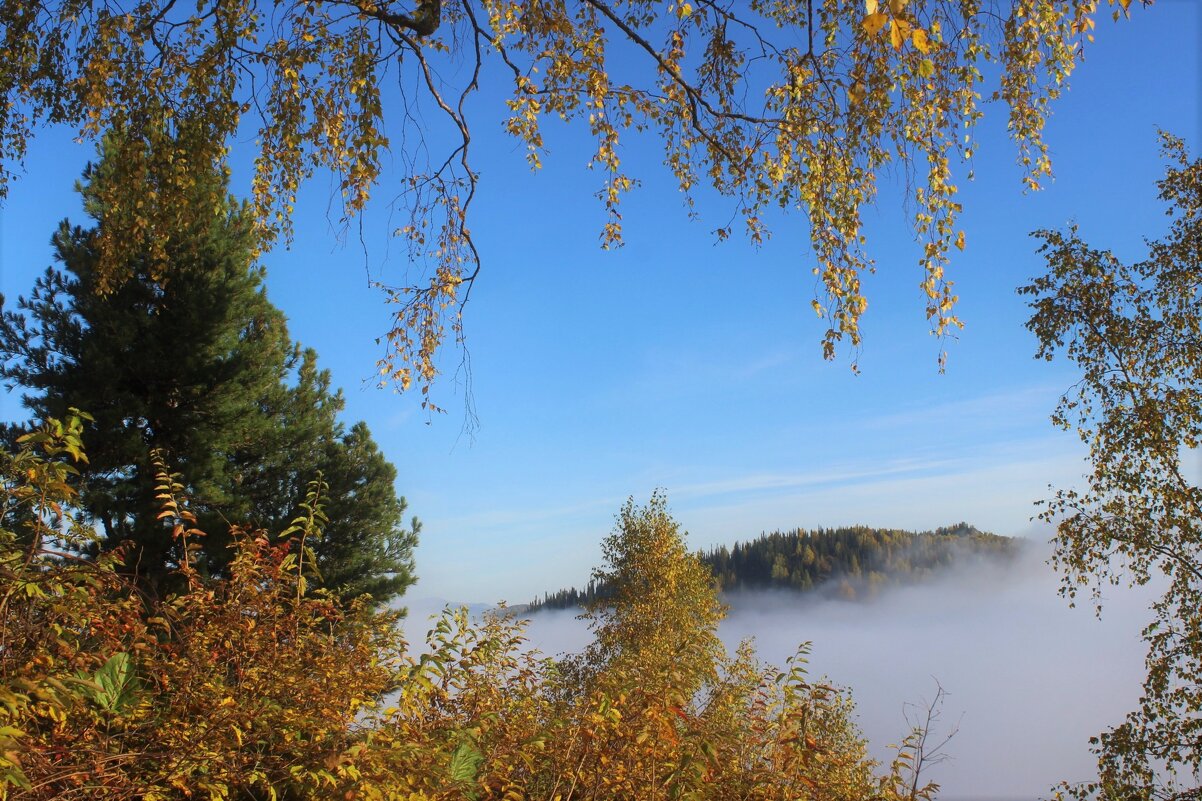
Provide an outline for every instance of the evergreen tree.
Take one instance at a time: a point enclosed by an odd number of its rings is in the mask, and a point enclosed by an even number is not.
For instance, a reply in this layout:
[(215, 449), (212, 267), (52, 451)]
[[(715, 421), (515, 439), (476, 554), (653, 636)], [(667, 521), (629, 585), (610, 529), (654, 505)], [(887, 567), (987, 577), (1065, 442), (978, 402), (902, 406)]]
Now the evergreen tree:
[(201, 204), (220, 198), (218, 215), (202, 216), (166, 237), (166, 251), (172, 262), (169, 280), (162, 279), (149, 256), (129, 265), (130, 278), (116, 287), (102, 287), (96, 242), (113, 211), (101, 199), (114, 167), (104, 159), (87, 169), (80, 190), (94, 225), (87, 228), (62, 223), (52, 240), (61, 269), (49, 268), (14, 311), (6, 311), (0, 323), (0, 381), (26, 389), (22, 400), (34, 418), (63, 417), (71, 406), (93, 414), (96, 423), (86, 436), (90, 464), (83, 466), (82, 502), (101, 527), (104, 548), (131, 542), (126, 564), (148, 591), (159, 594), (178, 559), (170, 534), (158, 520), (150, 451), (157, 449), (173, 471), (179, 472), (207, 537), (201, 554), (204, 570), (221, 574), (229, 558), (229, 523), (280, 530), (294, 514), (309, 482), (321, 471), (331, 493), (325, 508), (331, 522), (315, 548), (324, 585), (348, 595), (370, 592), (380, 602), (401, 593), (413, 580), (412, 555), (418, 524), (403, 528), (404, 500), (394, 493), (395, 470), (382, 455), (362, 422), (347, 431), (336, 419), (344, 404), (341, 392), (331, 392), (329, 373), (318, 369), (315, 352), (291, 344), (282, 312), (265, 297), (262, 269), (254, 264), (255, 236), (248, 210), (228, 196), (225, 172), (213, 170), (189, 192)]

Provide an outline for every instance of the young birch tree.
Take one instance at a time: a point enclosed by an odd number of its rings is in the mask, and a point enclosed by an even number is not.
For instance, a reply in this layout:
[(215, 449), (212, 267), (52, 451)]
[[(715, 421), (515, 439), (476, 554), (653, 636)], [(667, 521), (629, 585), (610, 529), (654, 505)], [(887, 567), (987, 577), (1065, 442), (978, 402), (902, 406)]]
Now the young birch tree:
[(1121, 724), (1095, 738), (1099, 780), (1064, 790), (1075, 798), (1126, 799), (1196, 799), (1202, 791), (1202, 494), (1198, 447), (1202, 434), (1202, 160), (1189, 161), (1183, 141), (1164, 135), (1164, 149), (1171, 163), (1158, 188), (1174, 222), (1166, 239), (1148, 242), (1148, 258), (1128, 266), (1108, 251), (1093, 249), (1076, 232), (1037, 231), (1050, 272), (1019, 291), (1030, 297), (1034, 313), (1027, 326), (1040, 339), (1039, 357), (1065, 356), (1082, 368), (1083, 378), (1063, 397), (1052, 420), (1065, 429), (1075, 428), (1090, 450), (1088, 479), (1084, 488), (1059, 490), (1041, 517), (1058, 525), (1054, 561), (1063, 574), (1062, 593), (1073, 599), (1081, 588), (1093, 585), (1095, 603), (1104, 584), (1163, 582), (1166, 591), (1152, 606), (1153, 618), (1143, 631), (1148, 669), (1139, 706)]

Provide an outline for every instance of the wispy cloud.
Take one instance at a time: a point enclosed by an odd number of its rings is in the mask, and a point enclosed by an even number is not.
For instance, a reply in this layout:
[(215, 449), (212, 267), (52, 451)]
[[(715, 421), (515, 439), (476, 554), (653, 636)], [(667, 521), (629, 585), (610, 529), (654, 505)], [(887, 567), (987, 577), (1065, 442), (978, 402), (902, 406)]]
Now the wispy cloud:
[(779, 528), (861, 524), (923, 529), (965, 520), (1001, 534), (1020, 534), (1029, 530), (1031, 518), (1036, 512), (1033, 502), (1048, 495), (1048, 484), (1065, 485), (1076, 483), (1080, 474), (1080, 460), (1074, 451), (1042, 451), (1036, 446), (1013, 453), (974, 454), (970, 457), (893, 466), (857, 474), (854, 479), (766, 484), (754, 490), (674, 496), (679, 515), (701, 545), (717, 544)]
[[(862, 524), (889, 527), (927, 529), (964, 520), (1000, 534), (1028, 534), (1035, 509), (1033, 502), (1048, 495), (1048, 484), (1067, 485), (1078, 481), (1082, 467), (1079, 450), (1069, 437), (1048, 437), (984, 446), (957, 455), (879, 460), (871, 456), (820, 469), (742, 474), (732, 470), (682, 464), (613, 479), (590, 494), (561, 495), (559, 503), (535, 504), (525, 497), (475, 513), (426, 519), (427, 530), (438, 533), (430, 549), (421, 551), (424, 578), (473, 600), (495, 600), (493, 596), (524, 600), (542, 592), (585, 580), (599, 557), (598, 543), (611, 528), (614, 514), (631, 493), (638, 502), (659, 486), (666, 489), (675, 516), (690, 534), (693, 547), (706, 547), (748, 539), (766, 530)], [(471, 578), (477, 571), (490, 577), (483, 583)], [(508, 565), (502, 574), (493, 569), (496, 564)]]
[(919, 405), (915, 404), (859, 421), (859, 425), (868, 430), (903, 430), (954, 421), (961, 426), (979, 424), (992, 428), (1002, 423), (1026, 423), (1032, 418), (1048, 418), (1064, 388), (1058, 384), (1044, 383), (975, 396), (958, 398), (933, 404)]
[(767, 473), (732, 477), (675, 486), (672, 490), (672, 497), (679, 499), (714, 499), (731, 495), (800, 490), (877, 481), (895, 476), (925, 474), (933, 471), (946, 472), (965, 462), (963, 458), (922, 459), (914, 458), (896, 460), (883, 466), (866, 468), (849, 465), (827, 470), (817, 470), (789, 473)]

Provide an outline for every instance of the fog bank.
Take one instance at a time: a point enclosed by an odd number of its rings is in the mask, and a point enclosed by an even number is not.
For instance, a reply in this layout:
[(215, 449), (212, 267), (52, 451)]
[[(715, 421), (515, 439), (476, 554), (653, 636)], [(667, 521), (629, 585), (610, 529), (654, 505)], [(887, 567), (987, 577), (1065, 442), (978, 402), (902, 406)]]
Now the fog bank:
[[(1080, 781), (1090, 777), (1093, 766), (1087, 738), (1118, 722), (1136, 704), (1143, 675), (1143, 649), (1138, 633), (1150, 617), (1146, 607), (1151, 591), (1112, 588), (1099, 621), (1088, 602), (1074, 609), (1057, 594), (1057, 578), (1036, 548), (1013, 566), (978, 563), (922, 585), (887, 589), (873, 600), (854, 602), (780, 592), (740, 593), (726, 597), (732, 609), (720, 632), (731, 650), (744, 638), (753, 637), (762, 660), (779, 665), (804, 641), (812, 641), (811, 673), (851, 689), (858, 707), (858, 721), (878, 759), (890, 758), (889, 744), (898, 742), (908, 731), (903, 706), (934, 698), (937, 680), (947, 692), (940, 727), (959, 726), (959, 732), (946, 748), (952, 759), (931, 768), (928, 776), (942, 784), (941, 799), (1029, 800), (1047, 796), (1050, 787), (1061, 780)], [(588, 632), (572, 611), (547, 611), (534, 615), (527, 630), (532, 644), (546, 654), (578, 651), (588, 640)]]

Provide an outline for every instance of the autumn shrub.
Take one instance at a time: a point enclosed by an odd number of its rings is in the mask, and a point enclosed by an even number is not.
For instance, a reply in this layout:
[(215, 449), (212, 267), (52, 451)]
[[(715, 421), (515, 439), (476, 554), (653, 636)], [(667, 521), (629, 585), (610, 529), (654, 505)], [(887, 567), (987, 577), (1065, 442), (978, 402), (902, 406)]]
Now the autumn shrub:
[(84, 458), (79, 444), (80, 419), (50, 424), (26, 439), (20, 452), (4, 457), (5, 502), (0, 540), (3, 591), (0, 600), (0, 747), (0, 796), (23, 799), (318, 798), (337, 785), (339, 760), (357, 735), (355, 724), (363, 709), (389, 688), (402, 649), (393, 614), (373, 610), (366, 599), (345, 604), (324, 593), (305, 593), (303, 537), (316, 535), (317, 486), (310, 495), (310, 511), (285, 538), (271, 538), (264, 532), (235, 532), (236, 551), (228, 579), (202, 581), (186, 558), (201, 533), (170, 476), (161, 475), (162, 522), (182, 543), (183, 562), (178, 567), (188, 590), (163, 601), (146, 600), (115, 567), (119, 554), (91, 560), (80, 557), (96, 534), (72, 515), (71, 461)]
[(845, 691), (806, 676), (803, 648), (782, 672), (759, 663), (749, 642), (729, 656), (716, 634), (723, 613), (710, 575), (688, 550), (660, 494), (643, 509), (627, 503), (605, 545), (606, 566), (596, 573), (615, 593), (586, 614), (595, 640), (577, 656), (550, 660), (527, 647), (522, 622), (501, 609), (476, 622), (463, 610), (448, 610), (433, 622), (423, 653), (409, 652), (398, 631), (396, 614), (310, 588), (314, 540), (321, 535), (324, 486), (316, 480), (293, 525), (278, 535), (234, 529), (235, 552), (227, 578), (202, 577), (190, 561), (202, 537), (179, 483), (162, 466), (158, 488), (162, 523), (177, 541), (179, 594), (162, 600), (140, 596), (131, 578), (116, 570), (121, 554), (85, 558), (95, 534), (74, 512), (74, 463), (83, 459), (81, 418), (47, 423), (3, 459), (4, 495), (0, 523), (0, 799), (362, 799), (376, 801), (684, 799), (771, 801), (929, 798), (936, 788), (916, 781), (922, 755), (907, 745), (883, 776), (868, 756)]
[(585, 613), (595, 639), (580, 655), (554, 661), (524, 648), (523, 624), (500, 611), (474, 626), (463, 611), (448, 611), (429, 634), (430, 651), (410, 665), (395, 703), (376, 715), (353, 763), (364, 779), (358, 789), (369, 799), (538, 799), (557, 800), (664, 799), (792, 801), (796, 799), (912, 799), (932, 797), (938, 787), (918, 781), (923, 764), (916, 734), (904, 742), (894, 763), (880, 776), (853, 721), (849, 695), (829, 683), (811, 680), (806, 672), (804, 646), (783, 671), (759, 663), (749, 642), (729, 656), (716, 634), (723, 613), (712, 580), (696, 555), (689, 554), (660, 494), (643, 509), (627, 503), (604, 547), (607, 563), (595, 576), (613, 588), (613, 594)]

